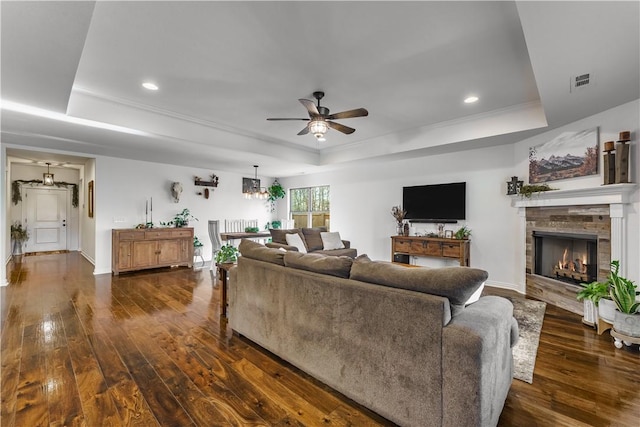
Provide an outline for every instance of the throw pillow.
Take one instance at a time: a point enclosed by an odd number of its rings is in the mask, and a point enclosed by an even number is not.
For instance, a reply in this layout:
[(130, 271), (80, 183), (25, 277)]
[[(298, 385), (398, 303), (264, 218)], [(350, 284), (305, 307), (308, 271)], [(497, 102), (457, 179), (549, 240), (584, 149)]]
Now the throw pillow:
[(314, 228), (303, 228), (301, 229), (308, 251), (310, 252), (323, 249), (323, 242), (320, 233), (327, 230), (319, 227)]
[(302, 253), (307, 253), (306, 247), (299, 234), (295, 233), (290, 233), (292, 234), (287, 234), (285, 235), (286, 241), (287, 244), (291, 246), (295, 246), (301, 254)]
[(299, 233), (299, 231), (296, 227), (295, 229), (271, 229), (269, 230), (272, 238), (272, 242), (274, 243), (283, 244), (287, 244), (286, 239), (286, 235), (290, 233)]
[(328, 250), (341, 249), (345, 248), (340, 236), (339, 232), (321, 232), (320, 234), (322, 241), (324, 250)]

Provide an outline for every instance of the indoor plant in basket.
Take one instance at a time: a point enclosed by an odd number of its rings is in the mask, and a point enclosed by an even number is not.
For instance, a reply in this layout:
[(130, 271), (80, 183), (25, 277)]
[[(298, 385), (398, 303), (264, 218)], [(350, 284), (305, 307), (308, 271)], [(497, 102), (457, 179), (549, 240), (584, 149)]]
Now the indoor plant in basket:
[(618, 275), (619, 265), (619, 261), (611, 261), (612, 269), (609, 278), (611, 282), (609, 291), (610, 297), (616, 305), (617, 310), (615, 314), (613, 329), (620, 334), (632, 337), (640, 337), (640, 314), (639, 312), (640, 304), (637, 300), (638, 291), (637, 290), (637, 285), (630, 280)]

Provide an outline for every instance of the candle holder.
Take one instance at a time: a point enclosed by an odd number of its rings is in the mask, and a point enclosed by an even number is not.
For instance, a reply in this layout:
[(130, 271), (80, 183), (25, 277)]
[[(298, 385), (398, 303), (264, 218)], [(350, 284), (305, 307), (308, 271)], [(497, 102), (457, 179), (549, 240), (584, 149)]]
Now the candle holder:
[(630, 140), (630, 131), (623, 131), (619, 133), (619, 139), (616, 148), (615, 171), (615, 183), (629, 183), (629, 144), (627, 144)]
[(616, 165), (615, 158), (616, 156), (614, 152), (615, 148), (615, 144), (614, 141), (608, 141), (604, 143), (604, 182), (603, 180), (604, 185), (614, 184), (616, 179)]

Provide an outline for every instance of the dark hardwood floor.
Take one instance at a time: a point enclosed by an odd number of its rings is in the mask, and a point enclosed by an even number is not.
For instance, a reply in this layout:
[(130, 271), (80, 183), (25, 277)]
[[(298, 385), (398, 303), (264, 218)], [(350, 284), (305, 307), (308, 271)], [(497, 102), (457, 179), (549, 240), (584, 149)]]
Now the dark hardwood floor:
[[(1, 289), (1, 426), (135, 426), (318, 425), (363, 426), (392, 425), (379, 417), (338, 394), (243, 339), (233, 335), (219, 316), (219, 285), (213, 281), (208, 270), (168, 269), (112, 277), (108, 275), (92, 276), (93, 267), (77, 253), (25, 257), (21, 264), (9, 264), (10, 285)], [(532, 385), (514, 379), (499, 425), (506, 426), (639, 426), (640, 412), (640, 355), (637, 348), (615, 349), (608, 334), (600, 336), (582, 324), (579, 316), (548, 305)], [(502, 294), (506, 291), (492, 289), (487, 292)]]

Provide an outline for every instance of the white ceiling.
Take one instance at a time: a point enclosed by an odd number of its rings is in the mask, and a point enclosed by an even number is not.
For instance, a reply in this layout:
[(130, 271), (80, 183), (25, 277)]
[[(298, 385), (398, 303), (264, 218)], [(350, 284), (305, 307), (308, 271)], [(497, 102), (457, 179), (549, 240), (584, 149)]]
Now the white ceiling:
[[(377, 162), (445, 151), (516, 142), (535, 133), (557, 127), (640, 97), (639, 2), (190, 2), (0, 2), (1, 23), (2, 143), (44, 148), (54, 162), (56, 151), (123, 157), (218, 170), (246, 172), (259, 163), (261, 175), (282, 176), (347, 167), (356, 162)], [(370, 116), (338, 121), (357, 130), (349, 136), (330, 129), (326, 142), (318, 143), (312, 135), (296, 136), (306, 121), (266, 121), (267, 117), (308, 117), (298, 98), (311, 98), (316, 89), (327, 93), (321, 103), (336, 112), (365, 106)], [(7, 101), (137, 130), (137, 135), (62, 122), (8, 109)], [(570, 77), (590, 72), (595, 79), (587, 88), (569, 93)], [(161, 89), (152, 93), (140, 87), (144, 80), (153, 80)], [(472, 93), (481, 99), (475, 104), (463, 104), (462, 99)]]

